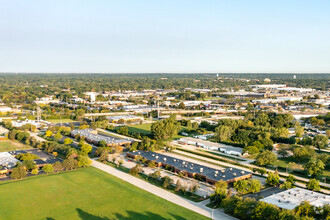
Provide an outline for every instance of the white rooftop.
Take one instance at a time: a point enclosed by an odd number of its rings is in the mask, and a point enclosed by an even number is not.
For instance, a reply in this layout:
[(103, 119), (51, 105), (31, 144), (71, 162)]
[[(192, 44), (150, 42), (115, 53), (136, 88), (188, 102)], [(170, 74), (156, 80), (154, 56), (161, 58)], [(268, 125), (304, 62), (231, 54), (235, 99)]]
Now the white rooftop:
[(277, 206), (281, 208), (287, 209), (291, 210), (300, 205), (300, 203), (304, 201), (308, 201), (311, 205), (318, 207), (322, 206), (326, 204), (330, 204), (330, 196), (320, 193), (311, 191), (306, 189), (298, 188), (292, 188), (282, 192), (272, 195), (260, 200)]
[(7, 152), (0, 152), (0, 166), (4, 166), (8, 168), (10, 168), (14, 167), (19, 160), (18, 160), (9, 153)]

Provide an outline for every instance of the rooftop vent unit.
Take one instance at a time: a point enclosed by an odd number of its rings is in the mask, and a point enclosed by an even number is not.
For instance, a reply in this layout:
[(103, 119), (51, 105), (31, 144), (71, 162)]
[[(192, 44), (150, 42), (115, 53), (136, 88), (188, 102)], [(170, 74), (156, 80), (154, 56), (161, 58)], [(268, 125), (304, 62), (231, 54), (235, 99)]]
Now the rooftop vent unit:
[(236, 176), (236, 173), (233, 173), (233, 176)]
[(225, 178), (227, 176), (223, 175), (222, 178)]
[(166, 159), (168, 158), (163, 158), (164, 161), (168, 160)]
[(139, 155), (142, 153), (138, 152)]
[(176, 162), (176, 159), (173, 159), (174, 162)]
[(225, 170), (221, 170), (222, 173), (225, 173)]
[(157, 159), (160, 157), (158, 156), (154, 157)]
[(194, 167), (190, 167), (191, 171), (193, 168)]
[(245, 172), (246, 171), (241, 171), (241, 174), (244, 174)]
[(217, 174), (214, 174), (214, 177), (217, 177)]
[(217, 171), (216, 169), (215, 174), (218, 174), (218, 170)]
[(232, 171), (232, 168), (229, 168), (230, 171)]
[(204, 172), (203, 171), (203, 168), (200, 168), (200, 173)]

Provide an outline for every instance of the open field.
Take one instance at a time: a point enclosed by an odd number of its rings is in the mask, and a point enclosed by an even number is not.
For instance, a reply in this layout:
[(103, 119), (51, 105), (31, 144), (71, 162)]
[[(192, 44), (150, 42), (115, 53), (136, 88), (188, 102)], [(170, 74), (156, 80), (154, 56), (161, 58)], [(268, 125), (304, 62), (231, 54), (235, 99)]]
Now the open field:
[(69, 119), (48, 119), (45, 121), (48, 121), (52, 123), (62, 123), (60, 122), (65, 123), (76, 122), (76, 121)]
[(207, 219), (207, 218), (182, 207), (176, 205), (156, 196), (95, 168), (90, 167), (76, 171), (46, 176), (38, 176), (23, 180), (0, 185), (0, 192), (1, 196), (0, 200), (1, 212), (0, 219), (99, 219), (97, 220), (106, 219)]
[(3, 140), (5, 141), (0, 141), (0, 152), (12, 151), (17, 150), (21, 150), (30, 149), (33, 147), (28, 146), (18, 142), (10, 140)]
[(132, 125), (128, 126), (129, 131), (132, 132), (138, 133), (146, 135), (151, 135), (151, 127), (152, 123), (148, 123), (144, 124)]

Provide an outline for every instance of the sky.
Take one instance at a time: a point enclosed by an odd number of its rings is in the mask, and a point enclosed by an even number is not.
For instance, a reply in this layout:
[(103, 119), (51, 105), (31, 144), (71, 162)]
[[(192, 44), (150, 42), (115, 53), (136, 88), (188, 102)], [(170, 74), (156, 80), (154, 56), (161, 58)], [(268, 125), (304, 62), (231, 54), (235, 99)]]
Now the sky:
[(80, 0), (0, 0), (0, 72), (48, 72), (71, 73), (75, 72), (92, 73), (254, 73), (330, 73), (330, 1), (312, 0), (199, 0)]

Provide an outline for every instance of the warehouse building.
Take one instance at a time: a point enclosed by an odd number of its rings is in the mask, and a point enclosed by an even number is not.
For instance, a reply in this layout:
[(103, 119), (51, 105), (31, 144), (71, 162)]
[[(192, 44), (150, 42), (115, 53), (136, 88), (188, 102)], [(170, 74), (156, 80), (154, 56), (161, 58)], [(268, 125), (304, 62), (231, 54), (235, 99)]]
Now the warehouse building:
[(300, 188), (292, 188), (282, 192), (272, 195), (260, 200), (277, 206), (281, 208), (292, 210), (296, 207), (300, 205), (301, 202), (306, 201), (310, 203), (312, 205), (316, 207), (322, 207), (323, 205), (330, 204), (330, 196), (320, 193)]
[(183, 160), (173, 157), (162, 154), (149, 151), (135, 151), (133, 152), (128, 152), (127, 155), (130, 158), (134, 159), (138, 156), (141, 156), (149, 161), (155, 161), (158, 167), (171, 168), (174, 172), (183, 174), (191, 178), (194, 178), (206, 182), (210, 184), (214, 184), (220, 180), (222, 180), (228, 183), (232, 183), (242, 179), (247, 179), (252, 178), (252, 173), (242, 170), (234, 168), (230, 168), (216, 169), (195, 163)]
[(98, 134), (97, 130), (89, 129), (84, 129), (80, 130), (73, 130), (71, 131), (71, 135), (72, 137), (76, 137), (79, 133), (80, 137), (85, 137), (85, 140), (90, 143), (92, 144), (96, 144), (98, 145), (101, 140), (102, 142), (102, 140), (106, 142), (108, 146), (122, 145), (129, 144), (134, 140), (130, 139), (123, 139), (115, 137), (104, 135)]

